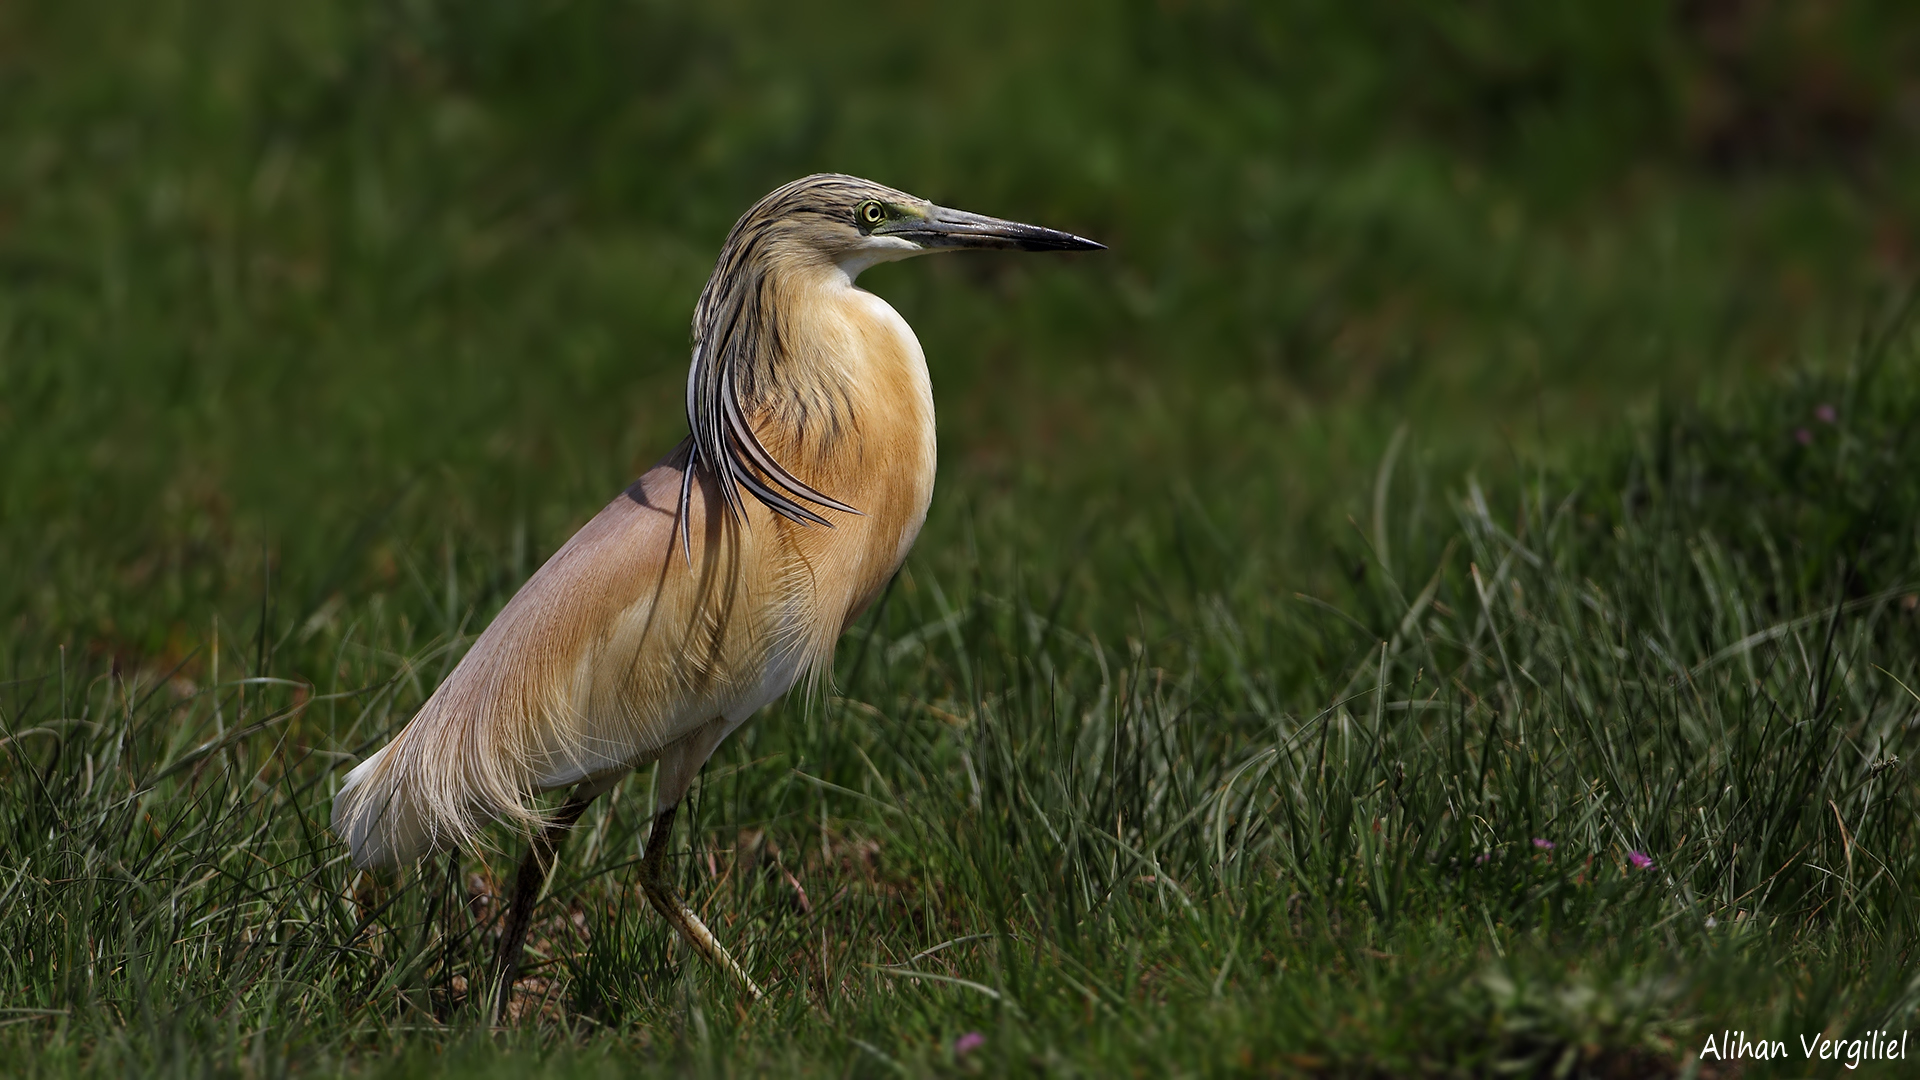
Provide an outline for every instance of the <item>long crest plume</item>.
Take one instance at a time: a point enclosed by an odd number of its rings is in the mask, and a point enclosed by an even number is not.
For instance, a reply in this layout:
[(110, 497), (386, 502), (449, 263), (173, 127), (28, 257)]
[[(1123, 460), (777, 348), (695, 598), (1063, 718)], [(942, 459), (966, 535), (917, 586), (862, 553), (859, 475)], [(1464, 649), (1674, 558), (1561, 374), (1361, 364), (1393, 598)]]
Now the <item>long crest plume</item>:
[(851, 207), (870, 196), (913, 202), (913, 197), (856, 177), (818, 173), (777, 188), (743, 215), (730, 231), (713, 272), (696, 305), (686, 407), (692, 436), (677, 507), (684, 552), (691, 562), (689, 506), (695, 469), (705, 467), (713, 478), (731, 517), (744, 524), (746, 517), (742, 487), (777, 515), (792, 522), (833, 527), (816, 507), (857, 515), (861, 511), (811, 487), (778, 462), (759, 440), (747, 418), (754, 396), (788, 357), (782, 327), (770, 289), (775, 246), (783, 240), (851, 222)]

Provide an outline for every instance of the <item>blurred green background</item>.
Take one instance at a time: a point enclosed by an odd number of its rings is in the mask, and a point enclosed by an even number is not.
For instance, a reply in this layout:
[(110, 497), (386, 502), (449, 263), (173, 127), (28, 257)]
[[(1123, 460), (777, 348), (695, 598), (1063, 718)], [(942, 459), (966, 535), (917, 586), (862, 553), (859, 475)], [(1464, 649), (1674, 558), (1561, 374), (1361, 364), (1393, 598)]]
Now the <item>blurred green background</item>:
[(1310, 582), (1340, 568), (1332, 549), (1392, 430), (1405, 422), (1426, 461), (1499, 471), (1525, 453), (1573, 458), (1651, 401), (1749, 382), (1786, 363), (1846, 348), (1911, 279), (1920, 188), (1920, 10), (1892, 0), (1394, 4), (1337, 0), (1021, 4), (528, 2), (62, 3), (0, 5), (0, 620), (17, 668), (40, 669), (59, 640), (134, 662), (184, 656), (216, 610), (257, 610), (264, 586), (287, 624), (345, 597), (438, 580), (443, 558), (502, 590), (679, 438), (690, 309), (731, 220), (773, 185), (816, 169), (860, 173), (947, 204), (1080, 231), (1113, 250), (1084, 258), (956, 257), (878, 268), (862, 279), (905, 314), (925, 344), (940, 406), (941, 486), (919, 558), (938, 561), (984, 520), (1000, 545), (1109, 579), (1093, 602), (1129, 610), (1125, 569), (1180, 547), (1178, 512), (1198, 506), (1238, 554), (1185, 572)]
[[(478, 851), (369, 884), (323, 829), (341, 766), (399, 726), (532, 567), (681, 437), (690, 309), (731, 222), (769, 188), (818, 169), (858, 173), (953, 206), (1072, 230), (1110, 245), (1086, 257), (944, 256), (873, 269), (862, 280), (916, 327), (934, 374), (942, 463), (932, 514), (897, 591), (847, 635), (832, 698), (787, 701), (725, 745), (685, 814), (683, 877), (776, 993), (754, 1013), (673, 950), (627, 889), (646, 814), (639, 777), (602, 802), (556, 885), (535, 994), (555, 995), (521, 1038), (475, 1040), (474, 1067), (526, 1076), (525, 1049), (559, 1052), (550, 1071), (1105, 1072), (1121, 1067), (1366, 1075), (1564, 1068), (1618, 1076), (1681, 1070), (1704, 1030), (1900, 1027), (1920, 1008), (1913, 967), (1915, 615), (1912, 287), (1920, 222), (1920, 6), (1888, 0), (967, 3), (342, 0), (0, 0), (0, 793), (0, 1072), (200, 1076), (459, 1068), (503, 855)], [(951, 983), (902, 984), (897, 963), (944, 939)], [(993, 1049), (963, 1060), (955, 1036), (979, 1028)]]

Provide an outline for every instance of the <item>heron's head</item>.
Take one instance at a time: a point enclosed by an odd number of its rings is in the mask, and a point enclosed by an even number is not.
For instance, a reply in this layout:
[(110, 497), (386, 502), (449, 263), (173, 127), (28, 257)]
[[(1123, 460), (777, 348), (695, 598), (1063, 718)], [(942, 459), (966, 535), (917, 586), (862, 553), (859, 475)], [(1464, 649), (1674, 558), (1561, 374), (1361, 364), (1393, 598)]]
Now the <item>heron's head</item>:
[(927, 200), (861, 178), (838, 174), (816, 174), (786, 184), (759, 201), (736, 225), (727, 247), (767, 245), (766, 255), (825, 256), (852, 278), (871, 265), (931, 252), (974, 248), (1031, 251), (1101, 250), (1101, 244), (1065, 232), (937, 206)]

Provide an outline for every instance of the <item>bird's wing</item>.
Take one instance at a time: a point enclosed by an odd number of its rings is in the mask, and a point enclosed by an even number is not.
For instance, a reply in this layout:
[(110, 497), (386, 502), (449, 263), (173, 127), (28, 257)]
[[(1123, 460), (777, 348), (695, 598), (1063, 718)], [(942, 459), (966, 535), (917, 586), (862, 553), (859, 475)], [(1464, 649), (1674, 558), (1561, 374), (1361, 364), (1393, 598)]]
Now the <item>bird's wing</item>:
[(465, 841), (494, 818), (533, 828), (540, 820), (531, 793), (633, 768), (718, 716), (737, 720), (790, 686), (799, 668), (772, 655), (781, 632), (766, 601), (781, 591), (764, 568), (778, 561), (753, 557), (752, 545), (765, 544), (776, 529), (740, 529), (716, 511), (716, 491), (691, 500), (692, 559), (677, 544), (676, 519), (681, 472), (675, 456), (647, 473), (576, 533), (517, 592), (398, 737), (350, 773), (334, 804), (333, 828), (348, 840), (357, 865), (391, 864)]

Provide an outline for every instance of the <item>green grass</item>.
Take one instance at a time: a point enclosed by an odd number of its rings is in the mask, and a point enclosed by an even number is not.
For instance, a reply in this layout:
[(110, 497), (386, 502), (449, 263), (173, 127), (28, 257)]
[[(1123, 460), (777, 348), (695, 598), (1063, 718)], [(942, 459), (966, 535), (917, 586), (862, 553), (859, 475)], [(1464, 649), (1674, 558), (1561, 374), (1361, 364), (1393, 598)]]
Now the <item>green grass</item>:
[[(1644, 1075), (1674, 1070), (1724, 1027), (1794, 1039), (1911, 1023), (1917, 806), (1909, 745), (1920, 705), (1920, 483), (1913, 475), (1920, 350), (1901, 304), (1912, 275), (1914, 19), (1896, 5), (1761, 5), (1722, 24), (1649, 3), (1582, 17), (1542, 5), (1085, 5), (915, 10), (579, 3), (17, 5), (0, 11), (0, 889), (0, 1063), (26, 1076), (497, 1073)], [(667, 936), (633, 888), (649, 780), (637, 776), (590, 814), (556, 878), (518, 1031), (484, 1034), (466, 989), (489, 957), (493, 888), (519, 855), (517, 838), (378, 880), (351, 874), (324, 821), (344, 767), (399, 728), (537, 561), (685, 430), (678, 406), (690, 307), (731, 218), (773, 184), (821, 167), (864, 173), (955, 205), (1071, 228), (1112, 245), (1098, 259), (931, 259), (868, 274), (925, 342), (941, 408), (942, 474), (927, 532), (884, 602), (843, 639), (831, 693), (770, 708), (715, 755), (676, 837), (682, 887), (772, 993), (754, 1009)]]
[[(1899, 1027), (1920, 1003), (1909, 969), (1917, 794), (1908, 768), (1920, 664), (1911, 414), (1920, 372), (1905, 349), (1861, 374), (1807, 379), (1716, 415), (1675, 415), (1583, 476), (1542, 472), (1505, 490), (1430, 491), (1430, 477), (1385, 465), (1356, 576), (1329, 601), (1168, 583), (1128, 626), (1078, 630), (1063, 588), (986, 568), (952, 579), (909, 571), (843, 648), (834, 699), (783, 705), (728, 743), (698, 784), (681, 884), (774, 990), (758, 1008), (672, 945), (630, 881), (646, 822), (643, 779), (590, 813), (559, 874), (528, 1030), (497, 1048), (478, 1035), (466, 986), (488, 962), (487, 888), (510, 864), (499, 852), (429, 863), (391, 883), (355, 877), (324, 833), (325, 802), (344, 757), (406, 718), (464, 641), (453, 575), (446, 633), (416, 630), (373, 605), (217, 647), (228, 668), (204, 683), (80, 664), (8, 686), (7, 955), (12, 1051), (37, 1070), (290, 1072), (354, 1062), (422, 1066), (441, 1045), (475, 1067), (632, 1068), (807, 1071), (1234, 1070), (1404, 1074), (1566, 1066), (1625, 1076), (1677, 1058), (1722, 1025), (1788, 1032)], [(987, 1041), (956, 1062), (953, 1038), (973, 1030)], [(1793, 435), (1825, 403), (1837, 422)]]

